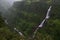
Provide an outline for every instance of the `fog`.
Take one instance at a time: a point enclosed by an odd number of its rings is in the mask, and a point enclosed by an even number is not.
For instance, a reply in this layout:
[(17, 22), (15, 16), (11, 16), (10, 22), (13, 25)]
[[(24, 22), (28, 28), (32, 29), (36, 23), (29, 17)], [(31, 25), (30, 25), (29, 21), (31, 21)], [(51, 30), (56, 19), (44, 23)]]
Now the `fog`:
[(0, 12), (2, 12), (2, 17), (6, 17), (4, 16), (9, 15), (9, 13), (8, 9), (12, 7), (14, 3), (14, 2), (19, 1), (24, 1), (22, 0), (0, 0)]
[(0, 0), (0, 11), (4, 10), (2, 11), (6, 10), (12, 6), (15, 1), (23, 1), (21, 0)]
[(21, 0), (7, 0), (5, 1), (11, 5), (14, 5), (12, 4), (16, 1), (23, 1)]

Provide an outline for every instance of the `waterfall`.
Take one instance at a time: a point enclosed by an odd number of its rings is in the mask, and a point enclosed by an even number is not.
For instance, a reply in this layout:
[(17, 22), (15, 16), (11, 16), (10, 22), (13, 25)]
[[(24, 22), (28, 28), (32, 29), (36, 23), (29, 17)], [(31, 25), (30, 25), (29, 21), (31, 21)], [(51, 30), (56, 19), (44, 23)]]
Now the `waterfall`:
[(8, 24), (7, 20), (4, 20), (6, 24)]
[[(19, 33), (19, 35), (23, 36), (24, 35), (20, 32), (19, 31), (17, 28), (14, 28), (15, 31)], [(7, 25), (8, 25), (8, 21), (6, 20), (4, 20)]]
[(19, 31), (17, 28), (14, 28), (15, 31), (19, 33), (19, 35), (23, 36), (24, 35), (20, 32)]
[(47, 18), (48, 20), (50, 16), (49, 15), (49, 14), (51, 10), (52, 6), (50, 6), (48, 10), (45, 18), (38, 27), (43, 27), (43, 25)]
[(46, 17), (45, 19), (49, 19), (50, 15), (49, 17), (49, 14), (51, 10), (52, 6), (50, 6), (47, 12)]
[(49, 15), (52, 7), (51, 5), (48, 9), (45, 19), (42, 21), (38, 27), (37, 29), (36, 27), (36, 31), (35, 29), (33, 37), (34, 39), (35, 35), (37, 32), (39, 28), (43, 27), (44, 23), (48, 18), (49, 20), (50, 15)]

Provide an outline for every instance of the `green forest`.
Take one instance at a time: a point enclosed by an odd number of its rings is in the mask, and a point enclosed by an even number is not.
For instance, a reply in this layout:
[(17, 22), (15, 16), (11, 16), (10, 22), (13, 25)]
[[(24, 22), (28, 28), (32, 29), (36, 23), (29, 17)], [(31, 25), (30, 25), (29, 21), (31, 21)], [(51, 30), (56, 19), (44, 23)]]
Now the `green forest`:
[[(22, 2), (18, 1), (14, 2), (15, 3), (11, 6), (13, 7), (11, 7), (5, 12), (1, 12), (0, 10), (0, 40), (60, 40), (60, 20), (59, 22), (60, 18), (60, 0), (26, 0), (24, 1), (20, 1)], [(42, 22), (45, 17), (49, 7), (52, 6), (49, 16), (51, 17), (47, 20), (46, 20), (42, 28), (39, 28), (36, 34), (35, 33), (35, 37), (33, 39), (32, 36), (34, 35), (34, 31), (35, 31), (37, 27), (38, 29), (39, 24)], [(21, 32), (25, 35), (23, 36), (19, 35), (19, 33), (13, 29), (16, 28)], [(5, 23), (5, 19), (7, 19), (8, 23), (8, 24)], [(3, 13), (7, 14), (3, 16), (5, 17), (2, 17), (2, 13)]]

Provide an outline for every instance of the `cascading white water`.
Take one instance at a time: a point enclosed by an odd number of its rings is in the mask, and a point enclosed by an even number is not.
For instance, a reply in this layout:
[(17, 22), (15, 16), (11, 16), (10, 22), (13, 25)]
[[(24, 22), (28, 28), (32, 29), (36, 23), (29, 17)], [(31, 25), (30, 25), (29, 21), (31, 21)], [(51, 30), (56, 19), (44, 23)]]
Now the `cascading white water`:
[(45, 19), (49, 19), (50, 15), (49, 14), (51, 10), (52, 6), (50, 6), (47, 12), (46, 17)]
[(38, 27), (39, 28), (35, 28), (37, 29), (34, 31), (33, 39), (35, 37), (35, 33), (36, 34), (38, 29), (42, 27), (43, 27), (44, 23), (48, 18), (49, 20), (50, 15), (49, 14), (51, 10), (52, 6), (50, 6), (48, 10), (45, 18), (40, 24)]
[(52, 6), (50, 6), (47, 12), (45, 19), (43, 20), (39, 26), (39, 27), (43, 27), (43, 25), (46, 19), (49, 19), (50, 15), (49, 14), (51, 10)]
[(23, 36), (24, 35), (20, 32), (19, 31), (17, 28), (14, 28), (15, 31), (19, 33), (19, 35)]
[[(20, 31), (16, 28), (14, 28), (15, 31), (19, 33), (19, 35), (24, 36), (21, 32), (18, 32)], [(8, 21), (6, 20), (4, 20), (7, 25), (8, 25)]]
[(8, 24), (7, 20), (5, 20), (5, 23)]

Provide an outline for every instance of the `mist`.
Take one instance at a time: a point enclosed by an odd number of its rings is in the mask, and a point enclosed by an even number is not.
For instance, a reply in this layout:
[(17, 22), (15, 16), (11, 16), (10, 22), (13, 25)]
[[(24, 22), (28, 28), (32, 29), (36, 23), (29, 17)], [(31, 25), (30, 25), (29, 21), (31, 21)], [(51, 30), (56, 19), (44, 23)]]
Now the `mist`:
[(19, 1), (23, 1), (21, 0), (0, 0), (0, 12), (2, 12), (2, 17), (4, 17), (9, 14), (9, 10), (8, 9), (12, 7), (14, 3), (14, 2)]
[[(11, 7), (15, 1), (19, 1), (19, 0), (0, 0), (0, 11), (2, 11), (2, 10), (6, 10)], [(20, 1), (21, 1), (21, 0)]]

